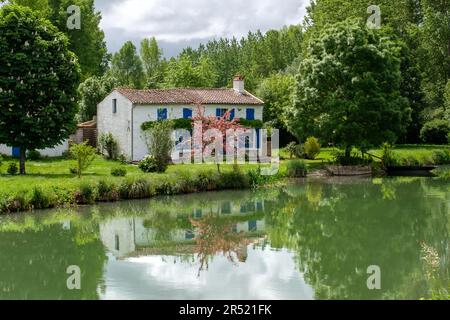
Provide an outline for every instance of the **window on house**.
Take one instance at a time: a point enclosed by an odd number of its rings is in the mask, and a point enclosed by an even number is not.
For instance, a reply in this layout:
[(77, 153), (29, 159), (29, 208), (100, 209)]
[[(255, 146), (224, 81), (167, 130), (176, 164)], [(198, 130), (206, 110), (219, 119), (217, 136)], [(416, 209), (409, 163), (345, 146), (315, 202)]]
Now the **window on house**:
[(157, 113), (158, 121), (165, 120), (167, 120), (168, 116), (167, 117), (168, 112), (167, 114), (167, 108), (161, 108), (159, 109), (158, 109)]
[(118, 251), (120, 250), (120, 244), (119, 235), (115, 235), (115, 250)]
[(117, 99), (113, 99), (112, 102), (112, 113), (115, 114), (117, 113)]
[(186, 119), (191, 119), (192, 117), (192, 109), (188, 108), (184, 108), (183, 111), (183, 118)]
[(223, 204), (222, 202), (221, 209), (221, 213), (224, 214), (231, 214), (231, 203), (229, 202), (224, 202)]
[(223, 117), (228, 111), (228, 109), (224, 108), (217, 108), (216, 111), (216, 116), (219, 117)]
[(246, 119), (249, 120), (255, 120), (255, 110), (252, 108), (248, 108), (246, 111)]

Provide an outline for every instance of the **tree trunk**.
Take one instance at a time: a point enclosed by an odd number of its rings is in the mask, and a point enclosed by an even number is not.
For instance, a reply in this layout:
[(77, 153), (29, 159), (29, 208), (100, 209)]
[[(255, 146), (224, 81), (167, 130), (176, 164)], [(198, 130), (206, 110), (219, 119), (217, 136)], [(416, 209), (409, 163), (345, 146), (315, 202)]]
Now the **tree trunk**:
[(352, 146), (346, 146), (345, 151), (345, 155), (346, 159), (349, 159), (351, 155)]
[(24, 147), (20, 147), (20, 175), (24, 175), (26, 174), (25, 167), (26, 153), (26, 149)]

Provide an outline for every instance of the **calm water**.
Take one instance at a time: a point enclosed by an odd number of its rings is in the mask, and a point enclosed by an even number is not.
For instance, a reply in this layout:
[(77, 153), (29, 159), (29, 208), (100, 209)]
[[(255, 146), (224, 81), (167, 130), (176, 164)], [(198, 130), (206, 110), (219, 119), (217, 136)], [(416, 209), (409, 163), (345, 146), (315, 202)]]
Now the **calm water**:
[[(415, 299), (446, 291), (449, 287), (450, 255), (450, 187), (448, 183), (427, 178), (397, 178), (393, 179), (351, 179), (311, 180), (285, 187), (255, 192), (228, 192), (176, 197), (162, 199), (101, 205), (74, 210), (56, 210), (0, 218), (0, 299), (245, 299)], [(81, 290), (67, 290), (67, 269), (70, 265), (80, 266), (81, 274)], [(367, 268), (372, 265), (381, 267), (381, 290), (367, 290)]]

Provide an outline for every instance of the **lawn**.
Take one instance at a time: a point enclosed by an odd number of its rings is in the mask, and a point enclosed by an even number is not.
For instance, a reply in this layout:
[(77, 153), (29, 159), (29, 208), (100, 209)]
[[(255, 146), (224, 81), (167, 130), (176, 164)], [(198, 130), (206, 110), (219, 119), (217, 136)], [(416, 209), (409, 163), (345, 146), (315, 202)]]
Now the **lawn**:
[[(118, 162), (108, 161), (98, 156), (93, 163), (87, 170), (81, 179), (70, 173), (69, 168), (74, 167), (76, 161), (63, 159), (44, 159), (37, 161), (27, 161), (26, 165), (27, 171), (27, 176), (11, 176), (6, 174), (6, 169), (10, 161), (16, 161), (11, 159), (5, 160), (0, 168), (1, 173), (0, 178), (0, 195), (10, 195), (28, 191), (38, 186), (44, 190), (59, 190), (72, 192), (76, 190), (83, 184), (95, 185), (102, 179), (117, 184), (125, 179), (134, 178), (144, 178), (154, 182), (163, 181), (175, 181), (181, 177), (188, 175), (194, 175), (204, 172), (217, 171), (216, 165), (200, 165), (196, 164), (182, 165), (171, 165), (165, 174), (149, 174), (141, 172), (136, 165), (122, 164)], [(439, 150), (448, 149), (448, 146), (417, 145), (402, 145), (395, 148), (395, 153), (402, 157), (412, 156), (426, 158), (431, 157), (434, 151)], [(319, 168), (324, 164), (333, 159), (333, 148), (323, 148), (316, 160), (305, 160), (310, 170)], [(127, 178), (111, 176), (111, 169), (120, 166), (126, 167), (127, 173)], [(280, 171), (282, 174), (286, 169), (286, 163), (290, 161), (289, 156), (283, 149), (280, 153), (281, 158), (287, 160), (282, 160)], [(257, 168), (257, 165), (246, 164), (240, 166), (243, 172)], [(233, 170), (232, 165), (221, 165), (220, 167), (222, 172), (229, 172)], [(372, 150), (371, 153), (380, 156), (381, 150)]]

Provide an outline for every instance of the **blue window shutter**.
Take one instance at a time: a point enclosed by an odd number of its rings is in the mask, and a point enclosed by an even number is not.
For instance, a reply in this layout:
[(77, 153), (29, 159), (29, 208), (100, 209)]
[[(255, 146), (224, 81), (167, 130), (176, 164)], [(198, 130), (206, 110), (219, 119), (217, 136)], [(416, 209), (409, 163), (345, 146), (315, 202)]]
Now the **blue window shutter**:
[(232, 109), (230, 115), (230, 120), (233, 120), (235, 117), (235, 109)]
[(252, 108), (248, 108), (246, 111), (246, 119), (249, 120), (255, 120), (255, 110)]
[(163, 109), (158, 109), (158, 121), (165, 120), (167, 120), (167, 108), (161, 108)]
[(13, 147), (12, 150), (12, 156), (15, 158), (19, 158), (20, 156), (20, 147)]
[(220, 107), (219, 109), (218, 107), (216, 110), (216, 117), (221, 117), (222, 116), (221, 111)]
[(256, 130), (257, 145), (257, 149), (260, 149), (261, 141), (260, 141), (261, 139), (260, 134), (261, 132), (259, 128), (257, 129)]
[(257, 231), (257, 221), (251, 220), (253, 221), (248, 221), (248, 223), (249, 231), (252, 232)]
[(192, 109), (186, 108), (184, 108), (183, 111), (183, 118), (186, 119), (191, 119), (192, 117)]

